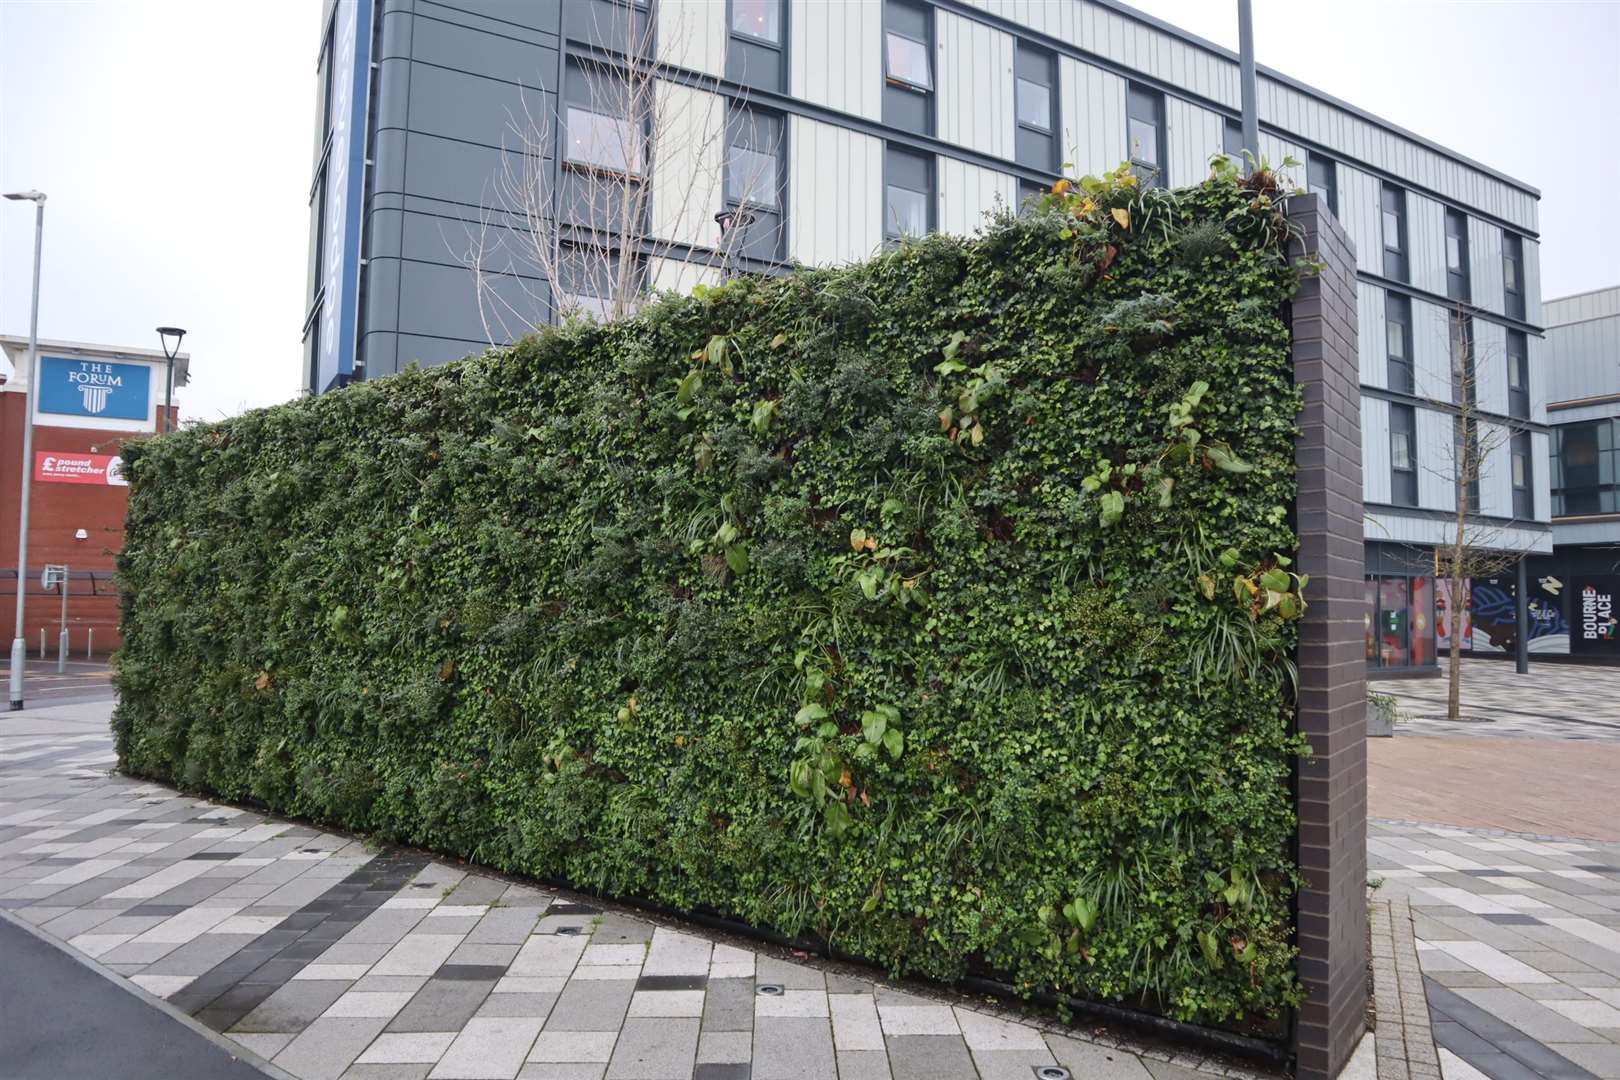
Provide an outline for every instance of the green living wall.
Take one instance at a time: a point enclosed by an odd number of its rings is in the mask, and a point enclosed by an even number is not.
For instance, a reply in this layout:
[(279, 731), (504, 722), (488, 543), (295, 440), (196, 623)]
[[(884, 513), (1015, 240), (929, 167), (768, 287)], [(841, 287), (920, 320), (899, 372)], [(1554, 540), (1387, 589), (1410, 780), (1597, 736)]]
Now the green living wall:
[(932, 237), (852, 267), (746, 280), (657, 303), (619, 325), (572, 324), (449, 366), (411, 372), (132, 445), (116, 746), (126, 771), (512, 870), (820, 938), (891, 969), (945, 978), (992, 971), (1022, 987), (1108, 999), (1209, 1023), (1277, 1017), (1299, 995), (1292, 962), (1291, 649), (1302, 583), (1289, 572), (1295, 412), (1284, 307), (1295, 284), (1271, 178), (1241, 183), (1227, 171), (1189, 190), (1147, 191), (1123, 173), (1049, 195), (1037, 212), (990, 222), (975, 239)]

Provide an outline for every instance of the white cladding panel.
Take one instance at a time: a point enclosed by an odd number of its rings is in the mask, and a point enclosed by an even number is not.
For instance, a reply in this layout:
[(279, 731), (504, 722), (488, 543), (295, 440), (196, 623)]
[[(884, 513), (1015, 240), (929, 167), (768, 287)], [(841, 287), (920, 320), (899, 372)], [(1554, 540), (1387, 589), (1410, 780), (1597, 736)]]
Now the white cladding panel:
[[(1537, 521), (1549, 521), (1551, 517), (1550, 488), (1550, 434), (1539, 432), (1532, 432), (1530, 437), (1532, 457), (1532, 488), (1535, 517)], [(1616, 532), (1620, 534), (1620, 526), (1616, 526)]]
[(697, 284), (714, 285), (720, 282), (719, 268), (686, 262), (679, 259), (653, 258), (650, 267), (652, 288), (656, 291), (668, 291), (687, 296)]
[(661, 79), (655, 89), (659, 120), (662, 128), (655, 140), (658, 159), (652, 163), (651, 233), (660, 238), (695, 245), (711, 243), (714, 231), (714, 214), (721, 209), (724, 153), (726, 148), (725, 101), (718, 95)]
[(1445, 258), (1444, 209), (1440, 203), (1409, 190), (1406, 194), (1407, 230), (1409, 249), (1409, 281), (1414, 287), (1443, 296), (1447, 295), (1447, 283)]
[[(1260, 156), (1274, 171), (1288, 178), (1300, 187), (1304, 186), (1306, 175), (1304, 170), (1307, 154), (1304, 148), (1293, 142), (1262, 129), (1260, 136)], [(1283, 164), (1290, 158), (1299, 164), (1289, 166)]]
[(1411, 303), (1413, 321), (1414, 391), (1418, 396), (1446, 402), (1453, 401), (1449, 313), (1447, 308), (1414, 298)]
[(881, 244), (884, 185), (882, 140), (839, 126), (826, 124), (796, 115), (791, 118), (790, 143), (792, 149), (789, 180), (788, 257), (807, 265), (849, 262), (869, 257)]
[(1415, 408), (1418, 497), (1419, 506), (1426, 509), (1455, 510), (1455, 496), (1453, 459), (1453, 418), (1451, 414), (1424, 408)]
[[(882, 120), (882, 4), (877, 0), (802, 0), (787, 4), (790, 15), (789, 45), (790, 93), (794, 97), (876, 121)], [(723, 9), (729, 6), (717, 0), (706, 0), (713, 7)]]
[(1064, 161), (1070, 162), (1074, 175), (1099, 175), (1115, 168), (1128, 156), (1124, 129), (1126, 109), (1126, 81), (1118, 76), (1066, 56), (1060, 56), (1060, 112), (1062, 127), (1060, 146)]
[(1546, 306), (1549, 316), (1567, 318), (1574, 313), (1583, 320), (1551, 327), (1544, 342), (1531, 340), (1532, 371), (1542, 367), (1546, 399), (1553, 402), (1574, 400), (1620, 393), (1620, 315), (1596, 316), (1585, 315), (1585, 311), (1602, 311), (1601, 307), (1591, 304), (1578, 307), (1568, 300)]
[[(1316, 141), (1338, 154), (1356, 158), (1457, 201), (1533, 231), (1536, 227), (1537, 198), (1522, 190), (1338, 106), (1262, 74), (1258, 80), (1258, 108), (1262, 124), (1276, 128), (1284, 141), (1291, 135)], [(1114, 62), (1148, 74), (1235, 110), (1240, 104), (1236, 61), (1142, 23), (1119, 11), (1085, 0), (967, 0), (971, 5), (1046, 34)]]
[(1501, 325), (1475, 317), (1472, 321), (1474, 340), (1476, 399), (1481, 410), (1506, 415), (1509, 411), (1507, 376), (1506, 331)]
[(964, 235), (972, 233), (983, 225), (985, 212), (1014, 208), (1017, 200), (1017, 179), (1012, 175), (981, 167), (946, 156), (940, 156), (936, 158), (938, 178), (938, 219), (940, 232)]
[[(1549, 399), (1549, 375), (1547, 357), (1552, 350), (1544, 339), (1527, 334), (1526, 341), (1530, 396), (1530, 419), (1533, 423), (1548, 423), (1547, 404)], [(1616, 373), (1620, 375), (1620, 353), (1616, 353), (1613, 363)]]
[(1338, 201), (1341, 221), (1355, 245), (1357, 256), (1357, 267), (1362, 272), (1382, 274), (1381, 195), (1380, 183), (1376, 177), (1340, 162), (1337, 166)]
[(934, 27), (937, 45), (936, 86), (938, 136), (946, 142), (1010, 160), (1015, 156), (1014, 95), (1014, 37), (981, 23), (936, 7)]
[(1471, 216), (1468, 220), (1470, 277), (1470, 288), (1473, 304), (1498, 314), (1504, 312), (1505, 299), (1502, 254), (1502, 229), (1498, 226)]
[(1388, 504), (1391, 500), (1389, 402), (1377, 398), (1363, 397), (1361, 404), (1361, 426), (1363, 446), (1363, 459), (1362, 468), (1364, 501)]
[[(1441, 518), (1405, 516), (1397, 511), (1368, 510), (1364, 518), (1364, 534), (1367, 539), (1428, 545), (1444, 545), (1454, 541), (1455, 523)], [(1481, 537), (1481, 547), (1504, 551), (1526, 551), (1549, 554), (1552, 549), (1552, 531), (1544, 526), (1522, 525), (1489, 529), (1489, 534)]]
[(728, 36), (726, 21), (727, 5), (709, 0), (657, 0), (656, 18), (657, 56), (660, 62), (720, 77), (724, 76)]
[(1507, 518), (1513, 517), (1510, 450), (1511, 440), (1508, 428), (1481, 420), (1478, 425), (1478, 438), (1483, 457), (1480, 467), (1479, 488), (1480, 512), (1486, 515)]
[(1544, 317), (1541, 293), (1539, 243), (1526, 237), (1522, 244), (1524, 263), (1526, 310), (1526, 321), (1535, 326), (1542, 326)]
[(1169, 186), (1178, 187), (1199, 184), (1209, 175), (1209, 164), (1212, 156), (1223, 152), (1224, 122), (1222, 115), (1170, 96), (1166, 101), (1167, 145), (1167, 178)]
[(1620, 287), (1613, 287), (1557, 298), (1550, 298), (1545, 301), (1545, 315), (1548, 326), (1556, 326), (1570, 322), (1612, 316), (1620, 316)]
[(1358, 339), (1360, 382), (1364, 385), (1387, 388), (1387, 345), (1385, 293), (1381, 287), (1365, 282), (1357, 282), (1358, 305)]

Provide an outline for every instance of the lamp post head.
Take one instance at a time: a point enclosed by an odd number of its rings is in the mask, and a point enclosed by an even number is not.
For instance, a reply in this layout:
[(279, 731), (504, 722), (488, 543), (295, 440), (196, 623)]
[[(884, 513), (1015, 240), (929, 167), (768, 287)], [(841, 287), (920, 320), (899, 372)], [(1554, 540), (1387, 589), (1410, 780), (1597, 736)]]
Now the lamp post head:
[(726, 239), (733, 230), (739, 228), (746, 229), (755, 219), (755, 214), (744, 208), (722, 210), (714, 215), (714, 219), (719, 227), (722, 240)]
[(15, 201), (30, 201), (42, 205), (46, 200), (46, 194), (35, 189), (16, 192), (4, 193), (4, 199)]
[(185, 329), (163, 326), (156, 329), (162, 343), (163, 349), (167, 358), (172, 361), (178, 352), (182, 340), (186, 333)]

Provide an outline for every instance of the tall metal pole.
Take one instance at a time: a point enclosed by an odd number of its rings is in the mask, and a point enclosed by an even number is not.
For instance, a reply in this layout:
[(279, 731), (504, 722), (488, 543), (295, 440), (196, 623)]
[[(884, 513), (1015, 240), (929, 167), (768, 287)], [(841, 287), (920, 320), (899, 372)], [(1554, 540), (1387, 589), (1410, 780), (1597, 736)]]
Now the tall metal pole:
[(1242, 131), (1243, 147), (1248, 152), (1245, 158), (1245, 176), (1251, 172), (1259, 156), (1256, 69), (1254, 51), (1251, 4), (1249, 0), (1238, 0), (1241, 104), (1242, 108)]
[(29, 346), (29, 374), (24, 393), (24, 433), (22, 454), (20, 500), (21, 504), (18, 544), (14, 635), (10, 655), (9, 697), (11, 711), (21, 710), (24, 706), (24, 671), (26, 664), (26, 643), (24, 639), (24, 611), (27, 577), (27, 550), (32, 470), (33, 404), (38, 394), (38, 325), (43, 219), (45, 195), (35, 192), (36, 219)]
[(1521, 556), (1517, 562), (1516, 591), (1516, 673), (1528, 675), (1529, 669), (1528, 641), (1529, 631), (1528, 606), (1529, 602), (1527, 556)]
[(174, 356), (167, 357), (166, 374), (165, 397), (163, 420), (159, 431), (166, 432), (171, 430), (171, 417)]

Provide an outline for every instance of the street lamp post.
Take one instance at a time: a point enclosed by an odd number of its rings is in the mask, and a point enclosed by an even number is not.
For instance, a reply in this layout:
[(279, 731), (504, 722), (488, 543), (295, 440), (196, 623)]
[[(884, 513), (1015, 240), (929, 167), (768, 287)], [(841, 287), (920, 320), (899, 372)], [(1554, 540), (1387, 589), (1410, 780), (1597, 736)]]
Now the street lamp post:
[(21, 710), (24, 705), (24, 671), (26, 663), (26, 643), (24, 639), (24, 611), (27, 575), (27, 548), (32, 471), (33, 403), (38, 393), (38, 321), (42, 244), (43, 214), (46, 195), (36, 190), (3, 194), (5, 199), (13, 201), (32, 201), (35, 205), (35, 234), (27, 382), (24, 388), (23, 448), (22, 454), (14, 635), (10, 655), (9, 696), (11, 711)]
[(155, 330), (159, 335), (167, 362), (163, 421), (159, 431), (167, 431), (172, 429), (171, 419), (173, 378), (173, 364), (186, 330), (175, 327), (159, 327)]

